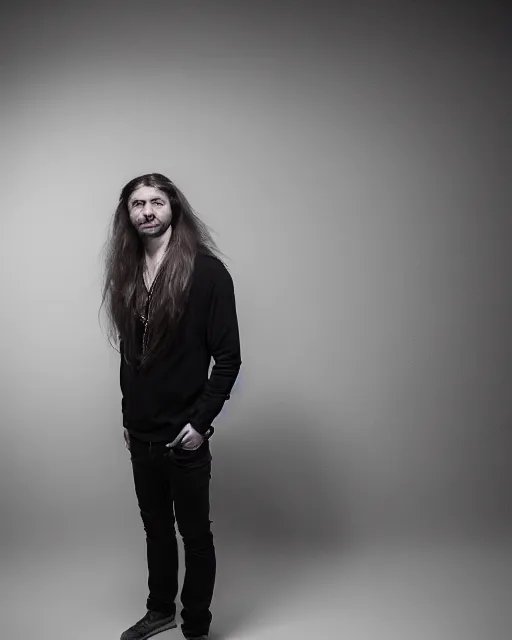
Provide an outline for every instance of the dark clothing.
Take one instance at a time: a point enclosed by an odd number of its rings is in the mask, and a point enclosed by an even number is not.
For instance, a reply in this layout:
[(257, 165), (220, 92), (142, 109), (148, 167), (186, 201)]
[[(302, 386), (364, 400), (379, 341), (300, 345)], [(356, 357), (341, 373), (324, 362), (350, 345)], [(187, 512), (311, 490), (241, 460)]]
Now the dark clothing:
[[(154, 442), (171, 442), (188, 422), (200, 433), (213, 432), (212, 423), (229, 397), (241, 365), (240, 343), (233, 281), (227, 269), (220, 260), (200, 251), (196, 257), (190, 295), (185, 312), (179, 324), (177, 338), (167, 355), (153, 364), (145, 371), (125, 361), (122, 340), (120, 346), (121, 355), (120, 378), (122, 401), (123, 424), (131, 434), (142, 440)], [(144, 320), (140, 317), (137, 329), (137, 339), (142, 347)], [(214, 361), (209, 380), (208, 373), (212, 356)]]
[[(212, 423), (229, 397), (241, 365), (239, 335), (233, 281), (229, 273), (220, 260), (201, 252), (196, 255), (191, 289), (185, 312), (178, 326), (177, 338), (165, 357), (160, 358), (146, 370), (125, 361), (122, 340), (120, 375), (122, 398), (123, 424), (130, 436), (130, 451), (136, 495), (146, 534), (149, 594), (146, 605), (148, 609), (173, 614), (176, 609), (175, 600), (178, 590), (178, 558), (175, 521), (183, 540), (185, 555), (185, 578), (181, 594), (183, 630), (185, 636), (199, 636), (208, 633), (212, 618), (210, 607), (213, 594), (216, 568), (215, 549), (211, 530), (209, 493), (212, 457), (208, 438), (197, 450), (190, 451), (178, 446), (172, 449), (166, 447), (188, 423), (207, 438), (213, 433)], [(146, 318), (140, 317), (135, 337), (142, 353)], [(148, 294), (145, 317), (149, 316), (148, 310), (153, 290), (152, 286)], [(215, 361), (208, 380), (208, 374), (212, 356)]]
[(196, 451), (187, 451), (181, 448), (169, 449), (162, 443), (145, 442), (130, 436), (130, 452), (136, 493), (144, 526), (146, 532), (149, 594), (146, 605), (150, 609), (171, 614), (176, 612), (175, 598), (178, 592), (178, 557), (175, 520), (183, 540), (185, 556), (185, 576), (181, 595), (183, 624), (182, 629), (184, 635), (197, 636), (208, 634), (212, 616), (209, 609), (213, 596), (216, 568), (216, 560), (209, 516), (209, 489), (212, 457), (207, 439)]

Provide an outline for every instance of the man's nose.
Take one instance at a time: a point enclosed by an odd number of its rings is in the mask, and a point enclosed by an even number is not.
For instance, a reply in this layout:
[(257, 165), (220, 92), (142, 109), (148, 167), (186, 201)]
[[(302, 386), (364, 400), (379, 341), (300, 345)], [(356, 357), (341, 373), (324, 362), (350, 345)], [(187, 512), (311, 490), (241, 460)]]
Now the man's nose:
[(152, 204), (150, 203), (146, 203), (143, 208), (143, 213), (146, 215), (152, 215), (153, 211), (152, 210)]

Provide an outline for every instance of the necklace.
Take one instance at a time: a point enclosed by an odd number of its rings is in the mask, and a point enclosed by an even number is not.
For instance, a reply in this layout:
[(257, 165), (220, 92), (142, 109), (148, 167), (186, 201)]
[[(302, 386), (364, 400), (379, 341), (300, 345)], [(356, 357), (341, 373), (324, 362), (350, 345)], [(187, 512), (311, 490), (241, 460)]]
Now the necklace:
[(163, 259), (164, 255), (160, 259), (157, 264), (154, 271), (153, 277), (150, 280), (149, 270), (149, 266), (147, 262), (147, 258), (145, 256), (144, 262), (143, 277), (147, 291), (148, 297), (147, 297), (145, 314), (139, 316), (144, 324), (144, 330), (142, 340), (142, 353), (144, 358), (146, 346), (146, 339), (150, 313), (149, 309), (150, 305), (153, 284), (157, 274), (158, 268)]
[(146, 286), (149, 292), (156, 276), (159, 267), (165, 255), (164, 253), (161, 257), (157, 263), (152, 275), (150, 273), (150, 269), (147, 261), (147, 257), (145, 257), (144, 262), (144, 266), (143, 275)]

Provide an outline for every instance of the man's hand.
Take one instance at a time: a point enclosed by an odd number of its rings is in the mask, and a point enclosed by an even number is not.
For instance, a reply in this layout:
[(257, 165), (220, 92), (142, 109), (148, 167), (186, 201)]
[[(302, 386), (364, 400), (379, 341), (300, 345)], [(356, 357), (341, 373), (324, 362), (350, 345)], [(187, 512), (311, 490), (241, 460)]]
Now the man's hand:
[(125, 427), (124, 429), (124, 433), (125, 445), (128, 450), (130, 450), (130, 442), (128, 430)]
[(204, 437), (189, 424), (187, 424), (180, 432), (174, 440), (166, 445), (169, 448), (173, 448), (179, 445), (182, 448), (186, 450), (194, 450), (199, 448), (204, 441)]

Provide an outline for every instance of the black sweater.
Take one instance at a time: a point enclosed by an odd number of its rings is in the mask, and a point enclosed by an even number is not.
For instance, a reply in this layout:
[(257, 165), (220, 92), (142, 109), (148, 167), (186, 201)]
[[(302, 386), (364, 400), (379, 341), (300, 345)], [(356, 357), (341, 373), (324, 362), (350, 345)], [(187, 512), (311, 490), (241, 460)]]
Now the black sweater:
[[(147, 372), (125, 362), (122, 339), (120, 345), (121, 358), (120, 375), (122, 398), (123, 424), (132, 435), (146, 441), (172, 441), (186, 424), (190, 423), (197, 431), (210, 437), (214, 430), (212, 423), (228, 399), (241, 365), (240, 342), (233, 281), (231, 276), (220, 260), (199, 251), (196, 257), (190, 294), (186, 309), (178, 327), (178, 338), (166, 356), (150, 365)], [(143, 320), (139, 319), (137, 335), (141, 342), (144, 328)], [(212, 356), (215, 361), (208, 379), (208, 372)]]

